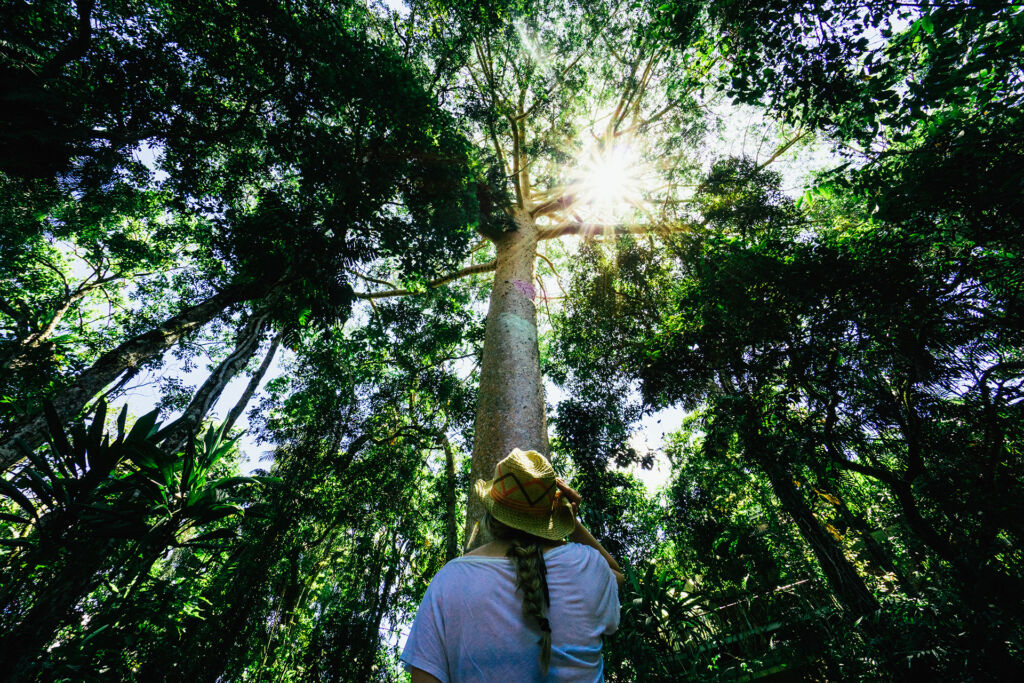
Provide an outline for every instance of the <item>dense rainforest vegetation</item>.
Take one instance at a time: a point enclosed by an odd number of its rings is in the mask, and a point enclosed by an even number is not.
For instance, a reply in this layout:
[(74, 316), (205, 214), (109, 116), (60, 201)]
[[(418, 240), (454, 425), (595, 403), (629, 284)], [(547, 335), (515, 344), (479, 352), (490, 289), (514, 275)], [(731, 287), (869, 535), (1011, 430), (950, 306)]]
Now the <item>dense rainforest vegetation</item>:
[[(784, 0), (490, 0), (475, 2), (331, 0), (2, 0), (0, 45), (0, 672), (15, 681), (388, 681), (406, 678), (397, 658), (420, 597), (437, 569), (486, 537), (470, 487), (514, 447), (540, 449), (584, 496), (583, 519), (625, 568), (621, 629), (604, 643), (606, 675), (612, 681), (1011, 681), (1024, 667), (1024, 4), (1004, 1)], [(683, 417), (651, 451), (636, 436), (670, 415)]]

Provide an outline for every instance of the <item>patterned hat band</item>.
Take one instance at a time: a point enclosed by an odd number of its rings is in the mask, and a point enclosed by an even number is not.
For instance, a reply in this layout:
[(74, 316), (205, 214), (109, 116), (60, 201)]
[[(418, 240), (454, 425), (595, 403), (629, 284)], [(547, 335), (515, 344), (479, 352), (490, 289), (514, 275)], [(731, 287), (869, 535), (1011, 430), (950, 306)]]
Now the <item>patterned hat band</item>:
[(490, 497), (500, 505), (513, 509), (521, 513), (541, 517), (545, 517), (550, 515), (552, 507), (555, 501), (554, 496), (551, 496), (546, 505), (533, 505), (502, 495), (496, 488), (492, 488), (490, 492)]

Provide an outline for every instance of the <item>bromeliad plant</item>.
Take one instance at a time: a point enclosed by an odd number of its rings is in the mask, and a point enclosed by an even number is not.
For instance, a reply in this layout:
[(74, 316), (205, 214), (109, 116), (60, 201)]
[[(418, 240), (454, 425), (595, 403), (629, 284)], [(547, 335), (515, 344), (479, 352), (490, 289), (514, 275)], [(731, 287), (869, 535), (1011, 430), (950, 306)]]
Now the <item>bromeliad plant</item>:
[(234, 536), (234, 527), (225, 523), (243, 513), (251, 485), (262, 485), (270, 479), (262, 477), (217, 476), (219, 465), (234, 448), (236, 439), (224, 439), (224, 428), (211, 427), (198, 443), (188, 443), (183, 452), (169, 453), (158, 447), (159, 427), (156, 410), (140, 418), (126, 434), (126, 409), (116, 419), (116, 436), (104, 435), (107, 408), (101, 401), (90, 426), (77, 422), (66, 431), (51, 405), (45, 410), (50, 434), (48, 449), (37, 451), (22, 446), (27, 462), (10, 479), (0, 478), (0, 494), (9, 501), (1, 517), (7, 530), (0, 543), (10, 550), (2, 558), (7, 579), (0, 592), (0, 667), (21, 676), (31, 668), (33, 653), (43, 652), (64, 625), (71, 623), (79, 603), (102, 582), (129, 587), (119, 597), (125, 601), (150, 573), (152, 566), (170, 547), (207, 547)]
[(48, 449), (35, 451), (21, 443), (17, 444), (28, 462), (9, 479), (0, 478), (0, 493), (16, 506), (17, 514), (4, 513), (0, 518), (10, 524), (8, 528), (19, 532), (15, 537), (0, 539), (1, 545), (22, 549), (29, 555), (47, 552), (70, 541), (71, 537), (84, 531), (82, 525), (104, 537), (122, 537), (133, 532), (107, 517), (117, 509), (110, 504), (126, 475), (119, 468), (130, 454), (144, 448), (155, 429), (157, 412), (151, 412), (138, 420), (129, 432), (125, 433), (127, 407), (117, 417), (117, 435), (113, 440), (103, 433), (108, 407), (101, 401), (91, 425), (87, 428), (84, 422), (76, 423), (65, 431), (52, 405), (46, 404), (45, 412), (50, 436)]
[(168, 453), (149, 442), (130, 456), (135, 472), (126, 479), (142, 509), (138, 511), (147, 521), (147, 530), (137, 541), (139, 548), (148, 559), (145, 570), (170, 546), (208, 547), (214, 541), (234, 538), (234, 527), (224, 526), (207, 530), (212, 525), (242, 514), (250, 497), (234, 493), (237, 488), (252, 484), (261, 485), (278, 479), (269, 477), (247, 476), (217, 476), (217, 466), (233, 449), (238, 437), (225, 440), (224, 425), (209, 428), (201, 440), (187, 443), (184, 453)]

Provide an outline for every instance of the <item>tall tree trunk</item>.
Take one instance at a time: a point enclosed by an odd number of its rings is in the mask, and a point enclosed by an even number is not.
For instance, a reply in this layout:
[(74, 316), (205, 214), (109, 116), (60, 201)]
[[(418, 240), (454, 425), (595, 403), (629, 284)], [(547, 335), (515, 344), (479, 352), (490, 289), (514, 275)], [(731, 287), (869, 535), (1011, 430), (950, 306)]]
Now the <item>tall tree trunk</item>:
[[(73, 384), (63, 390), (53, 401), (57, 411), (64, 419), (70, 419), (77, 415), (91, 399), (124, 372), (133, 368), (170, 348), (188, 333), (203, 326), (231, 304), (265, 294), (265, 288), (234, 286), (222, 291), (168, 319), (154, 329), (130, 339), (100, 357), (93, 365), (78, 376)], [(21, 460), (22, 455), (15, 447), (15, 439), (21, 439), (31, 448), (39, 447), (46, 439), (46, 423), (40, 411), (30, 416), (9, 431), (0, 442), (0, 471), (5, 471)]]
[(260, 366), (250, 380), (241, 396), (229, 412), (225, 420), (224, 429), (225, 434), (229, 432), (252, 398), (266, 374), (279, 348), (284, 332), (282, 331), (274, 337), (266, 354)]
[(909, 596), (916, 596), (918, 591), (902, 568), (898, 566), (889, 549), (875, 538), (874, 533), (876, 532), (862, 515), (856, 514), (847, 507), (845, 503), (841, 502), (837, 508), (845, 523), (858, 534), (872, 563), (879, 568), (895, 577), (902, 591)]
[(810, 546), (837, 599), (853, 616), (860, 616), (879, 610), (879, 605), (836, 541), (819, 522), (795, 485), (791, 474), (778, 464), (764, 461), (761, 457), (760, 463), (768, 478), (773, 490), (784, 510), (792, 516), (802, 536)]
[(467, 550), (491, 540), (481, 524), (485, 508), (474, 492), (473, 483), (478, 479), (490, 479), (496, 464), (514, 448), (537, 450), (546, 455), (548, 451), (545, 404), (539, 361), (534, 282), (538, 229), (527, 211), (517, 208), (514, 217), (517, 229), (495, 239), (497, 255), (495, 276), (490, 298), (482, 357), (465, 535)]
[(450, 561), (458, 556), (456, 513), (456, 497), (455, 464), (454, 453), (450, 443), (443, 433), (440, 440), (445, 453), (446, 471), (445, 507), (446, 539), (445, 562)]
[[(889, 549), (883, 546), (873, 535), (875, 531), (863, 516), (852, 511), (839, 494), (839, 490), (833, 486), (833, 479), (823, 467), (816, 467), (817, 492), (831, 498), (829, 502), (840, 516), (844, 524), (859, 536), (871, 563), (879, 570), (894, 576), (905, 594), (913, 596), (918, 593), (904, 571), (896, 563)], [(827, 449), (833, 448), (826, 445)]]
[(193, 440), (201, 425), (202, 421), (220, 397), (225, 387), (248, 363), (257, 351), (270, 313), (266, 309), (253, 313), (238, 333), (233, 351), (216, 367), (196, 393), (180, 417), (162, 430), (161, 439), (162, 445), (171, 452), (180, 452), (189, 440)]
[(8, 356), (4, 358), (0, 366), (4, 369), (16, 368), (32, 364), (34, 353), (50, 338), (74, 303), (84, 297), (89, 289), (81, 286), (78, 290), (67, 295), (58, 305), (50, 319), (43, 327), (30, 333), (23, 338), (14, 342)]
[(742, 446), (750, 459), (760, 467), (768, 478), (773, 491), (783, 508), (794, 520), (802, 536), (811, 548), (836, 598), (852, 616), (861, 616), (877, 611), (880, 606), (837, 542), (820, 523), (796, 485), (789, 469), (778, 456), (777, 449), (770, 441), (770, 435), (765, 434), (764, 419), (759, 409), (753, 404), (755, 399), (747, 398), (747, 406), (739, 434)]

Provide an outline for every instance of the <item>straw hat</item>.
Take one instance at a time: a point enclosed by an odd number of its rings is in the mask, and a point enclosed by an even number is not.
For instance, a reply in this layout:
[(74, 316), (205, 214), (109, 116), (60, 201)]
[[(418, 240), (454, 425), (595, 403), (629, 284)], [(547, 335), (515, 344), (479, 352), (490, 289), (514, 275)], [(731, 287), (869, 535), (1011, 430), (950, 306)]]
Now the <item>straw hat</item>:
[(554, 471), (548, 459), (534, 450), (524, 451), (517, 448), (496, 465), (494, 476), (491, 481), (477, 480), (475, 490), (492, 516), (506, 525), (549, 540), (559, 540), (570, 534), (576, 525), (570, 502), (562, 496), (556, 496), (557, 488)]

